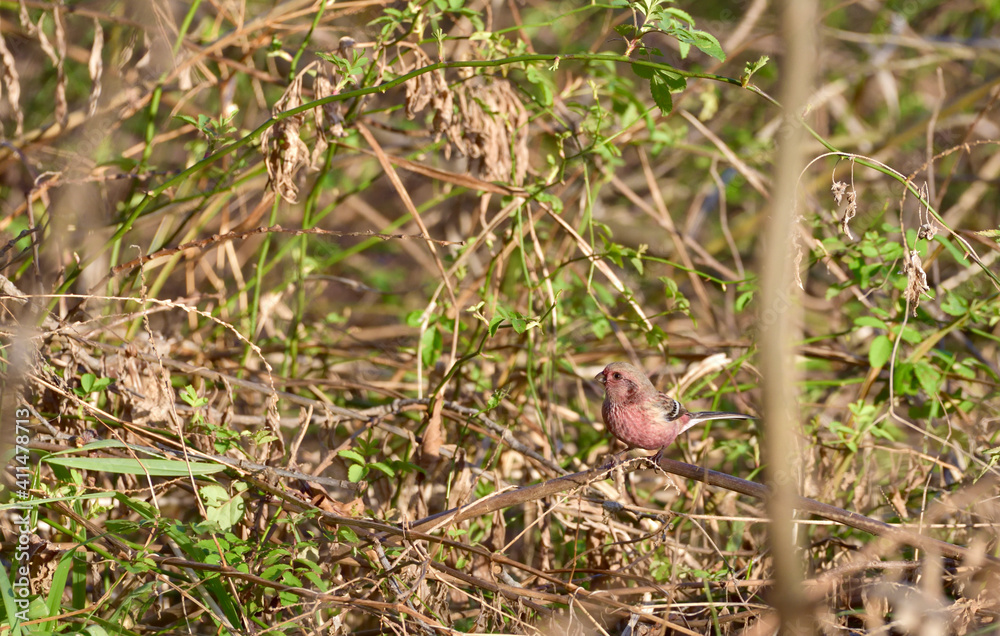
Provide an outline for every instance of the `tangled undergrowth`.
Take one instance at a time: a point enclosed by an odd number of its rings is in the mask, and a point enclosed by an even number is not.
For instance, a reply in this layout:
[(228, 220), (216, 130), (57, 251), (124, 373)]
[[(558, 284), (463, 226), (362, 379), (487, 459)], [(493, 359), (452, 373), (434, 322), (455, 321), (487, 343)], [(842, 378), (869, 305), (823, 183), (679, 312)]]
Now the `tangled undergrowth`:
[[(980, 634), (997, 629), (997, 429), (1000, 407), (997, 191), (997, 59), (988, 39), (1000, 18), (988, 2), (837, 3), (818, 16), (815, 88), (802, 112), (786, 113), (775, 99), (790, 46), (773, 2), (648, 2), (589, 4), (431, 0), (415, 2), (20, 2), (0, 6), (1, 232), (4, 488), (0, 631), (13, 634), (621, 633), (770, 634), (780, 625), (799, 633)], [(761, 416), (754, 422), (718, 422), (688, 431), (657, 467), (637, 456), (606, 470), (608, 455), (621, 449), (604, 429), (595, 374), (611, 360), (630, 360), (693, 410), (732, 410)], [(759, 333), (791, 315), (797, 401), (784, 409), (795, 424), (793, 457), (768, 457), (763, 441), (777, 430), (764, 402)], [(794, 210), (772, 205), (777, 151), (790, 129), (808, 133)], [(780, 483), (795, 486), (794, 547), (774, 545), (766, 500)], [(768, 306), (760, 301), (763, 254), (785, 253), (795, 281)], [(775, 552), (794, 553), (803, 611), (794, 621), (783, 608)], [(794, 216), (789, 241), (769, 245), (764, 228), (783, 212)]]

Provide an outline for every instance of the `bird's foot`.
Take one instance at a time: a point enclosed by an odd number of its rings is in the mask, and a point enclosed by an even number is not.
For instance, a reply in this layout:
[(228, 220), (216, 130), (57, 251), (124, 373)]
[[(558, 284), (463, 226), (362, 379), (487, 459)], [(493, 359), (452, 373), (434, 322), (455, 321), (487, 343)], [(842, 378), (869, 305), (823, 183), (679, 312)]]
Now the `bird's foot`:
[(655, 467), (659, 467), (660, 460), (662, 459), (663, 453), (665, 449), (661, 448), (661, 449), (651, 457), (645, 458)]
[(597, 470), (600, 472), (610, 471), (616, 468), (623, 463), (623, 460), (628, 451), (626, 450), (619, 453), (613, 453), (609, 455), (605, 463), (600, 466)]
[(660, 464), (663, 458), (666, 447), (662, 448), (651, 457), (645, 457), (644, 460), (649, 463), (650, 467), (655, 471), (663, 475), (669, 474), (664, 470)]

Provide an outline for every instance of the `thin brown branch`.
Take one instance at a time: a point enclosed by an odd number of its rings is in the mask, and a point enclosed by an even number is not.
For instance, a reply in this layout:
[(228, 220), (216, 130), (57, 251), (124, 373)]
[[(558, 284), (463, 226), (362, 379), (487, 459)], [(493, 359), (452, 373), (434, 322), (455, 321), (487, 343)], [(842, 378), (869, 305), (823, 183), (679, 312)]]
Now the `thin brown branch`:
[[(607, 470), (593, 469), (556, 478), (540, 483), (485, 497), (467, 506), (444, 511), (414, 522), (410, 527), (415, 531), (426, 532), (433, 528), (449, 527), (460, 522), (576, 488), (587, 486), (607, 475)], [(794, 509), (816, 515), (843, 525), (891, 540), (897, 543), (934, 551), (941, 555), (963, 559), (975, 559), (980, 557), (971, 549), (936, 539), (850, 511), (798, 495), (791, 502)], [(771, 496), (770, 488), (762, 484), (675, 460), (662, 458), (658, 466), (667, 472), (762, 500)], [(992, 568), (1000, 568), (1000, 558), (987, 555), (981, 558)], [(624, 466), (637, 467), (638, 462)]]
[(430, 238), (422, 234), (411, 235), (403, 234), (386, 234), (371, 232), (346, 232), (327, 230), (320, 228), (284, 228), (279, 225), (260, 227), (245, 231), (235, 231), (224, 234), (218, 234), (202, 239), (185, 243), (175, 247), (162, 249), (147, 255), (136, 258), (111, 269), (111, 275), (115, 276), (123, 272), (145, 264), (156, 259), (174, 255), (179, 252), (191, 249), (201, 249), (223, 242), (248, 239), (253, 236), (263, 234), (313, 235), (343, 238), (347, 237), (370, 238), (376, 238), (384, 241), (393, 240), (421, 240), (445, 246), (452, 245), (464, 245), (464, 241), (450, 241)]

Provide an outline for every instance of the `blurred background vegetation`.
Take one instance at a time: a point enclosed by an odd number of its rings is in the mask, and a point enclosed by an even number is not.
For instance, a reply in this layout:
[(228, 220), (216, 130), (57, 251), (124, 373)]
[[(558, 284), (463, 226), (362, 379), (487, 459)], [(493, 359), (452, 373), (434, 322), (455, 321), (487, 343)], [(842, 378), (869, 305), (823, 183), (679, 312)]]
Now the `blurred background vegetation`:
[[(996, 625), (998, 385), (998, 236), (1000, 6), (990, 0), (820, 1), (817, 82), (805, 113), (784, 113), (778, 103), (784, 50), (777, 3), (766, 0), (571, 3), (522, 0), (127, 2), (1, 2), (0, 176), (5, 445), (15, 454), (14, 408), (31, 409), (31, 511), (31, 614), (18, 626), (9, 583), (0, 612), (10, 633), (309, 633), (592, 632), (763, 633), (772, 620), (767, 522), (759, 501), (636, 464), (542, 498), (523, 487), (598, 466), (619, 447), (604, 429), (595, 374), (614, 359), (632, 361), (691, 409), (760, 413), (757, 330), (779, 312), (799, 309), (797, 449), (786, 465), (802, 495), (965, 547), (965, 558), (944, 557), (803, 515), (796, 531), (816, 628), (828, 633), (986, 633)], [(667, 456), (747, 479), (760, 479), (762, 422), (717, 422), (688, 431)], [(784, 126), (801, 126), (810, 134), (790, 245), (764, 243), (775, 153)], [(788, 253), (799, 282), (776, 307), (759, 303), (760, 257), (772, 249)], [(473, 517), (432, 516), (504, 492), (511, 503)], [(0, 523), (8, 579), (19, 531), (10, 502)], [(8, 460), (4, 488), (17, 492), (19, 474)]]

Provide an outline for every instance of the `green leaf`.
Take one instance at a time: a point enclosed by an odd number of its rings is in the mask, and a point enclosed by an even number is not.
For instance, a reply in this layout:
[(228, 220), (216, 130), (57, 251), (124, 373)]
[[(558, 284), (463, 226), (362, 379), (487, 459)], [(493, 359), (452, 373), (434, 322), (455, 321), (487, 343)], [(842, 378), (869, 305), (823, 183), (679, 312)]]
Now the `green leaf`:
[(135, 512), (141, 517), (146, 520), (151, 520), (159, 517), (159, 511), (151, 504), (134, 498), (128, 497), (121, 493), (115, 493), (115, 499), (127, 507)]
[[(655, 104), (660, 108), (661, 112), (665, 115), (670, 113), (672, 109), (672, 103), (671, 90), (677, 87), (678, 83), (676, 79), (665, 72), (657, 70), (650, 80), (650, 92)], [(682, 89), (687, 84), (683, 77), (675, 76), (680, 78), (680, 83)]]
[(924, 362), (920, 362), (915, 365), (914, 371), (918, 381), (928, 396), (936, 396), (940, 387), (941, 377), (939, 371), (930, 365)]
[(949, 291), (940, 305), (941, 310), (952, 316), (964, 316), (968, 311), (968, 302), (963, 298)]
[(408, 313), (405, 320), (407, 326), (412, 327), (419, 327), (421, 323), (423, 315), (423, 310), (415, 310)]
[(228, 492), (220, 486), (215, 484), (211, 484), (201, 488), (200, 493), (205, 505), (210, 507), (214, 506), (218, 506), (229, 500), (230, 496)]
[(734, 305), (736, 312), (742, 312), (752, 299), (755, 293), (751, 290), (752, 291), (746, 291), (740, 294), (737, 298)]
[(866, 403), (862, 399), (848, 405), (848, 409), (854, 416), (857, 424), (861, 427), (868, 426), (874, 422), (878, 410), (875, 405)]
[(666, 294), (671, 297), (676, 296), (679, 290), (677, 283), (670, 277), (662, 276), (658, 279), (664, 285)]
[(539, 192), (536, 196), (536, 200), (540, 202), (544, 202), (549, 204), (555, 214), (561, 214), (564, 208), (564, 204), (561, 198), (550, 193), (546, 192)]
[[(121, 564), (124, 570), (130, 574), (139, 575), (144, 575), (152, 571), (156, 566), (155, 562), (150, 557), (144, 557), (130, 562)], [(86, 633), (90, 634), (94, 634), (96, 633), (88, 628)], [(95, 632), (99, 634), (100, 632)]]
[(877, 426), (870, 428), (870, 433), (875, 437), (892, 441), (895, 439), (891, 432), (882, 428), (882, 427)]
[(353, 544), (358, 543), (359, 540), (355, 532), (349, 526), (338, 526), (337, 534), (341, 541)]
[(370, 467), (378, 470), (382, 472), (392, 479), (395, 476), (395, 472), (387, 465), (382, 462), (375, 462), (370, 464)]
[(661, 69), (656, 69), (656, 75), (660, 76), (665, 83), (670, 87), (671, 92), (679, 92), (685, 90), (687, 87), (687, 81), (685, 77), (677, 73)]
[(891, 355), (892, 349), (892, 343), (886, 335), (880, 335), (872, 340), (869, 351), (869, 360), (871, 367), (876, 368), (883, 367), (888, 361)]
[(488, 329), (489, 336), (492, 337), (495, 335), (504, 320), (502, 316), (497, 315), (492, 319), (490, 321)]
[(603, 316), (599, 316), (592, 319), (590, 323), (591, 332), (592, 332), (597, 340), (601, 340), (610, 333), (611, 333), (612, 329), (611, 323)]
[(523, 318), (519, 317), (510, 317), (511, 326), (517, 334), (523, 334), (527, 329), (528, 321)]
[(884, 321), (874, 316), (863, 316), (856, 318), (854, 322), (857, 327), (871, 327), (888, 330), (888, 327)]
[(606, 238), (602, 236), (602, 241), (604, 241), (606, 249), (607, 250), (605, 256), (619, 267), (623, 266), (622, 258), (623, 250), (622, 246), (618, 245), (617, 243), (609, 242)]
[(918, 344), (924, 341), (924, 336), (915, 329), (908, 325), (907, 325), (902, 329), (901, 336), (904, 341), (910, 344)]
[(365, 464), (366, 462), (365, 458), (361, 454), (356, 451), (350, 449), (347, 449), (339, 451), (338, 456), (343, 457), (349, 459), (357, 464)]
[(917, 393), (913, 385), (914, 375), (914, 365), (911, 363), (896, 363), (893, 381), (897, 393), (901, 395), (913, 395)]
[(127, 444), (115, 439), (99, 440), (88, 443), (78, 448), (70, 448), (66, 450), (52, 453), (49, 458), (61, 455), (82, 453), (107, 448), (129, 448), (137, 453), (142, 453), (147, 455), (151, 454), (151, 449), (135, 445)]
[(427, 328), (421, 339), (422, 361), (425, 367), (432, 367), (440, 357), (443, 345), (443, 340), (440, 331), (437, 327), (432, 325)]
[(953, 365), (952, 370), (953, 372), (962, 377), (973, 381), (976, 377), (976, 371), (970, 367), (966, 365), (964, 361), (962, 362), (957, 362)]
[(644, 57), (648, 59), (654, 57), (663, 57), (663, 54), (661, 50), (655, 47), (648, 47), (641, 45), (635, 49), (635, 55)]
[(28, 632), (27, 628), (21, 628), (17, 619), (12, 617), (17, 617), (18, 607), (15, 603), (16, 597), (13, 587), (7, 574), (7, 567), (0, 568), (0, 597), (2, 597), (6, 612), (5, 621), (12, 626), (11, 633), (17, 636)]
[[(721, 61), (725, 61), (725, 55), (720, 44), (716, 38), (709, 33), (699, 30), (674, 27), (663, 28), (663, 32), (670, 36), (674, 37), (678, 42), (696, 47), (703, 52)], [(684, 57), (683, 50), (682, 57)]]
[(538, 67), (532, 66), (528, 66), (525, 71), (525, 75), (528, 81), (538, 87), (541, 98), (539, 102), (546, 107), (553, 105), (554, 86), (550, 77), (542, 72)]
[(181, 399), (191, 407), (196, 408), (207, 404), (208, 400), (197, 395), (197, 391), (194, 386), (189, 384), (182, 389), (179, 393)]
[(635, 74), (640, 77), (644, 79), (651, 80), (655, 72), (655, 69), (649, 66), (638, 64), (632, 64), (632, 69)]
[(652, 329), (645, 334), (647, 343), (650, 347), (655, 347), (667, 340), (667, 335), (658, 325), (654, 325)]
[(352, 464), (348, 469), (348, 479), (355, 484), (363, 479), (367, 471), (365, 465), (361, 464)]
[[(67, 582), (73, 566), (73, 550), (64, 551), (60, 558), (52, 579), (49, 595), (46, 601), (48, 612), (45, 616), (57, 616), (60, 612), (62, 595), (65, 591)], [(119, 534), (114, 530), (110, 529), (109, 519), (105, 524), (112, 533)]]
[(230, 498), (216, 506), (211, 506), (207, 508), (207, 521), (210, 526), (217, 531), (227, 531), (236, 525), (243, 517), (245, 510), (245, 502), (242, 496), (237, 495)]
[(633, 39), (637, 36), (637, 31), (634, 25), (630, 24), (621, 24), (614, 27), (614, 31), (623, 37)]
[(690, 52), (691, 44), (683, 39), (678, 39), (678, 51), (682, 59), (687, 59)]
[(760, 57), (755, 63), (747, 62), (745, 66), (744, 73), (741, 77), (741, 84), (743, 88), (746, 88), (752, 76), (766, 65), (769, 60), (769, 57), (765, 55)]
[(508, 391), (501, 389), (497, 389), (492, 394), (483, 408), (479, 413), (484, 413), (492, 410), (498, 407), (503, 399), (508, 395)]
[(629, 257), (629, 260), (633, 266), (637, 271), (639, 275), (643, 275), (643, 265), (641, 257), (637, 256)]
[[(692, 27), (695, 25), (695, 21), (690, 14), (678, 8), (669, 7), (663, 9), (663, 14), (673, 16), (682, 20)], [(664, 21), (668, 27), (673, 27), (674, 22), (673, 20)]]
[(50, 464), (79, 469), (97, 471), (106, 473), (119, 474), (146, 475), (168, 477), (180, 477), (189, 475), (188, 468), (193, 475), (199, 476), (217, 473), (226, 469), (225, 465), (157, 459), (145, 459), (140, 462), (134, 459), (124, 458), (110, 458), (50, 457), (42, 461)]
[(261, 571), (259, 576), (264, 579), (274, 581), (279, 580), (279, 575), (291, 567), (286, 564), (278, 563), (265, 568)]
[(893, 242), (888, 242), (880, 247), (880, 252), (881, 256), (884, 260), (891, 261), (902, 257), (904, 253), (904, 249), (899, 243)]

